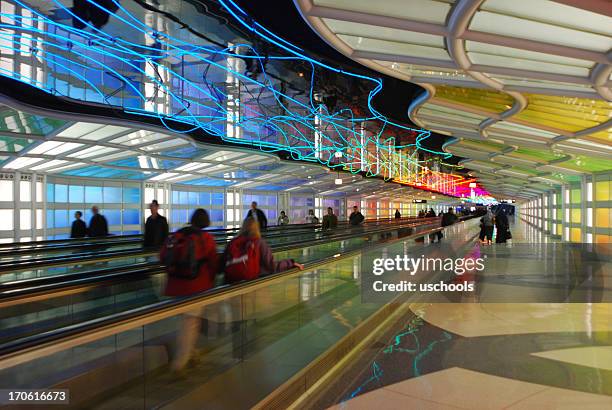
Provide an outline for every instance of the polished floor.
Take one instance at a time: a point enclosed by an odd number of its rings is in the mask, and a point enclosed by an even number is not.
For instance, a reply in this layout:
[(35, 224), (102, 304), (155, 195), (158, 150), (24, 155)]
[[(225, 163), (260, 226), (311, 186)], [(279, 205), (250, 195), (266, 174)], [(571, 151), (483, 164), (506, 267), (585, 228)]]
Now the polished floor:
[[(595, 299), (590, 299), (581, 292), (582, 301), (570, 303), (572, 292), (565, 286), (567, 299), (561, 303), (524, 302), (484, 303), (477, 300), (465, 300), (461, 303), (415, 303), (410, 305), (410, 313), (381, 335), (326, 393), (315, 406), (348, 409), (458, 409), (612, 409), (612, 303), (600, 303), (610, 300), (612, 277), (609, 258), (598, 262), (596, 286), (588, 287), (599, 291)], [(514, 238), (510, 244), (472, 245), (478, 250), (489, 255), (489, 262), (495, 263), (494, 256), (509, 258), (518, 249), (521, 254), (527, 244), (533, 249), (545, 243), (554, 242), (520, 220), (512, 226)], [(564, 277), (518, 284), (514, 280), (497, 283), (503, 290), (511, 293), (521, 289), (543, 292), (568, 278)], [(543, 275), (536, 264), (526, 258), (515, 262), (522, 274), (534, 278)], [(544, 260), (551, 255), (534, 251)], [(584, 268), (577, 266), (574, 273)]]

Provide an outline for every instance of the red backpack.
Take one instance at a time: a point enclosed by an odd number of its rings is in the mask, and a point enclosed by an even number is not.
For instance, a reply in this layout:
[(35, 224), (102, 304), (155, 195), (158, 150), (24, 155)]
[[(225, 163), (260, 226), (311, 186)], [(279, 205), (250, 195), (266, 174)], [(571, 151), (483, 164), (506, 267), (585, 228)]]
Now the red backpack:
[(203, 248), (199, 242), (201, 231), (190, 227), (186, 227), (181, 229), (169, 237), (161, 252), (161, 262), (166, 268), (168, 275), (174, 277), (182, 279), (194, 279), (198, 276), (201, 265), (205, 262), (203, 256), (200, 254)]
[(237, 282), (243, 280), (249, 280), (257, 278), (260, 272), (260, 255), (258, 241), (244, 236), (238, 236), (229, 243), (226, 252), (226, 260), (224, 269), (226, 280), (231, 283)]

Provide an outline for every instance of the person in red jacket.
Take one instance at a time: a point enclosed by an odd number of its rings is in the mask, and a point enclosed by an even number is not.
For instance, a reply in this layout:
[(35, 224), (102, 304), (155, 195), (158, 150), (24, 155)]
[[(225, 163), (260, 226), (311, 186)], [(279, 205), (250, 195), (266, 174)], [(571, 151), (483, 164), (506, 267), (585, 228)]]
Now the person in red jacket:
[[(174, 235), (181, 235), (189, 241), (195, 241), (194, 253), (198, 261), (195, 277), (190, 278), (169, 274), (165, 290), (166, 296), (186, 296), (205, 291), (213, 287), (215, 276), (218, 270), (218, 257), (216, 249), (216, 244), (211, 234), (201, 230), (210, 225), (209, 214), (202, 208), (195, 210), (191, 218), (190, 226), (180, 230)], [(176, 372), (181, 371), (190, 359), (196, 344), (201, 325), (203, 310), (198, 308), (196, 311), (185, 313), (181, 318), (177, 334), (176, 347), (171, 363), (171, 369)], [(170, 248), (169, 244), (173, 242), (170, 237), (161, 249), (160, 260), (165, 261)]]
[(231, 241), (227, 246), (223, 256), (223, 263), (225, 274), (225, 278), (228, 283), (233, 283), (244, 280), (252, 280), (257, 278), (262, 275), (281, 272), (295, 267), (301, 270), (305, 267), (292, 259), (288, 259), (275, 261), (270, 247), (261, 236), (259, 225), (258, 221), (252, 218), (247, 218), (244, 222), (238, 236)]

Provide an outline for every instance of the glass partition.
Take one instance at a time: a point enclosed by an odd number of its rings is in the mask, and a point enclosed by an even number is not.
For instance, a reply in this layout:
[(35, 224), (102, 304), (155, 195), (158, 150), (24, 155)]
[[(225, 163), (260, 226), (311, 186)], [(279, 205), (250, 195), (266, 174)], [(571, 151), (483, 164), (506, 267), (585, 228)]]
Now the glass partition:
[[(170, 310), (158, 310), (118, 326), (96, 331), (87, 338), (77, 338), (66, 344), (59, 344), (45, 354), (16, 357), (11, 361), (0, 359), (0, 388), (37, 388), (62, 387), (70, 390), (71, 405), (75, 407), (121, 408), (126, 406), (149, 408), (171, 403), (181, 409), (203, 402), (212, 408), (251, 407), (338, 341), (380, 308), (380, 303), (362, 303), (360, 289), (361, 259), (366, 251), (381, 255), (411, 250), (418, 254), (424, 245), (409, 238), (385, 243), (353, 253), (338, 252), (338, 243), (333, 251), (339, 256), (302, 272), (290, 273), (241, 287), (227, 290), (219, 297), (200, 297), (187, 300)], [(195, 337), (197, 353), (181, 373), (170, 372), (170, 364), (179, 358), (181, 341), (185, 337)], [(245, 387), (229, 393), (228, 387), (237, 383)]]

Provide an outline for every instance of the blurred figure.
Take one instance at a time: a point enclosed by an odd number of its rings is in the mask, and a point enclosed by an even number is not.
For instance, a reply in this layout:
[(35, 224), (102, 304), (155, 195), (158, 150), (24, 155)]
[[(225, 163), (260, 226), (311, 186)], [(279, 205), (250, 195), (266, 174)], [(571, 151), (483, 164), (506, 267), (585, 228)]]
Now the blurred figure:
[[(185, 296), (205, 291), (213, 287), (214, 278), (218, 270), (218, 258), (216, 248), (216, 244), (212, 235), (202, 230), (210, 225), (209, 214), (203, 209), (199, 208), (195, 210), (191, 218), (189, 226), (181, 229), (169, 237), (160, 252), (160, 260), (166, 267), (168, 274), (165, 292), (166, 296)], [(199, 308), (191, 312), (185, 313), (181, 317), (176, 340), (176, 348), (170, 363), (172, 371), (180, 372), (191, 358), (196, 345), (202, 319), (203, 310)]]
[(108, 236), (109, 232), (108, 231), (108, 224), (106, 219), (103, 215), (99, 214), (99, 210), (97, 206), (93, 205), (91, 209), (93, 215), (89, 222), (88, 233), (89, 237), (97, 237)]
[(397, 210), (396, 208), (395, 213), (394, 215), (395, 219), (399, 219), (401, 218), (401, 214), (398, 208)]
[(165, 217), (159, 214), (159, 203), (154, 199), (149, 206), (151, 214), (147, 219), (145, 225), (143, 247), (159, 247), (164, 243), (168, 236), (169, 228), (167, 220)]
[(308, 211), (308, 214), (305, 219), (305, 223), (310, 224), (317, 224), (319, 223), (319, 219), (315, 216), (314, 211), (312, 209)]
[(261, 275), (265, 275), (284, 271), (296, 267), (301, 270), (305, 267), (291, 259), (287, 259), (275, 262), (271, 249), (261, 235), (259, 223), (252, 218), (247, 218), (244, 222), (238, 236), (231, 240), (227, 246), (223, 255), (223, 263), (226, 281), (230, 283), (234, 283), (244, 280), (252, 280), (257, 278)]
[(245, 219), (251, 218), (258, 222), (260, 227), (262, 230), (266, 230), (267, 228), (268, 223), (267, 218), (263, 211), (257, 208), (257, 202), (253, 201), (251, 204), (251, 209), (249, 210)]
[(418, 218), (425, 218), (426, 216), (426, 214), (424, 210), (420, 210), (418, 213)]
[(436, 217), (436, 214), (433, 208), (430, 208), (426, 215), (424, 216), (427, 217)]
[[(456, 223), (458, 219), (457, 215), (454, 213), (454, 209), (452, 207), (448, 207), (448, 212), (444, 213), (442, 213), (441, 223), (441, 227), (445, 227), (450, 226)], [(439, 242), (440, 242), (443, 237), (443, 233), (444, 232), (441, 231), (437, 232), (438, 243)]]
[(501, 208), (495, 217), (495, 225), (497, 229), (496, 238), (495, 243), (506, 243), (509, 238), (509, 223), (508, 218), (506, 214), (506, 209)]
[(480, 220), (481, 231), (479, 236), (482, 243), (491, 244), (493, 235), (494, 225), (494, 217), (490, 209), (487, 208), (486, 212)]
[(323, 218), (322, 226), (323, 230), (331, 230), (336, 228), (338, 224), (338, 219), (336, 215), (334, 213), (332, 208), (328, 206), (327, 211), (327, 213)]
[(74, 215), (75, 219), (71, 225), (71, 229), (70, 238), (84, 238), (87, 234), (87, 228), (85, 222), (81, 219), (82, 215), (82, 211), (76, 211)]
[(354, 226), (358, 226), (362, 224), (365, 218), (364, 217), (359, 211), (357, 206), (353, 206), (353, 210), (351, 214), (349, 216), (349, 221), (350, 225)]
[(288, 225), (289, 223), (289, 219), (285, 212), (286, 211), (281, 211), (277, 221), (277, 225), (281, 226)]

